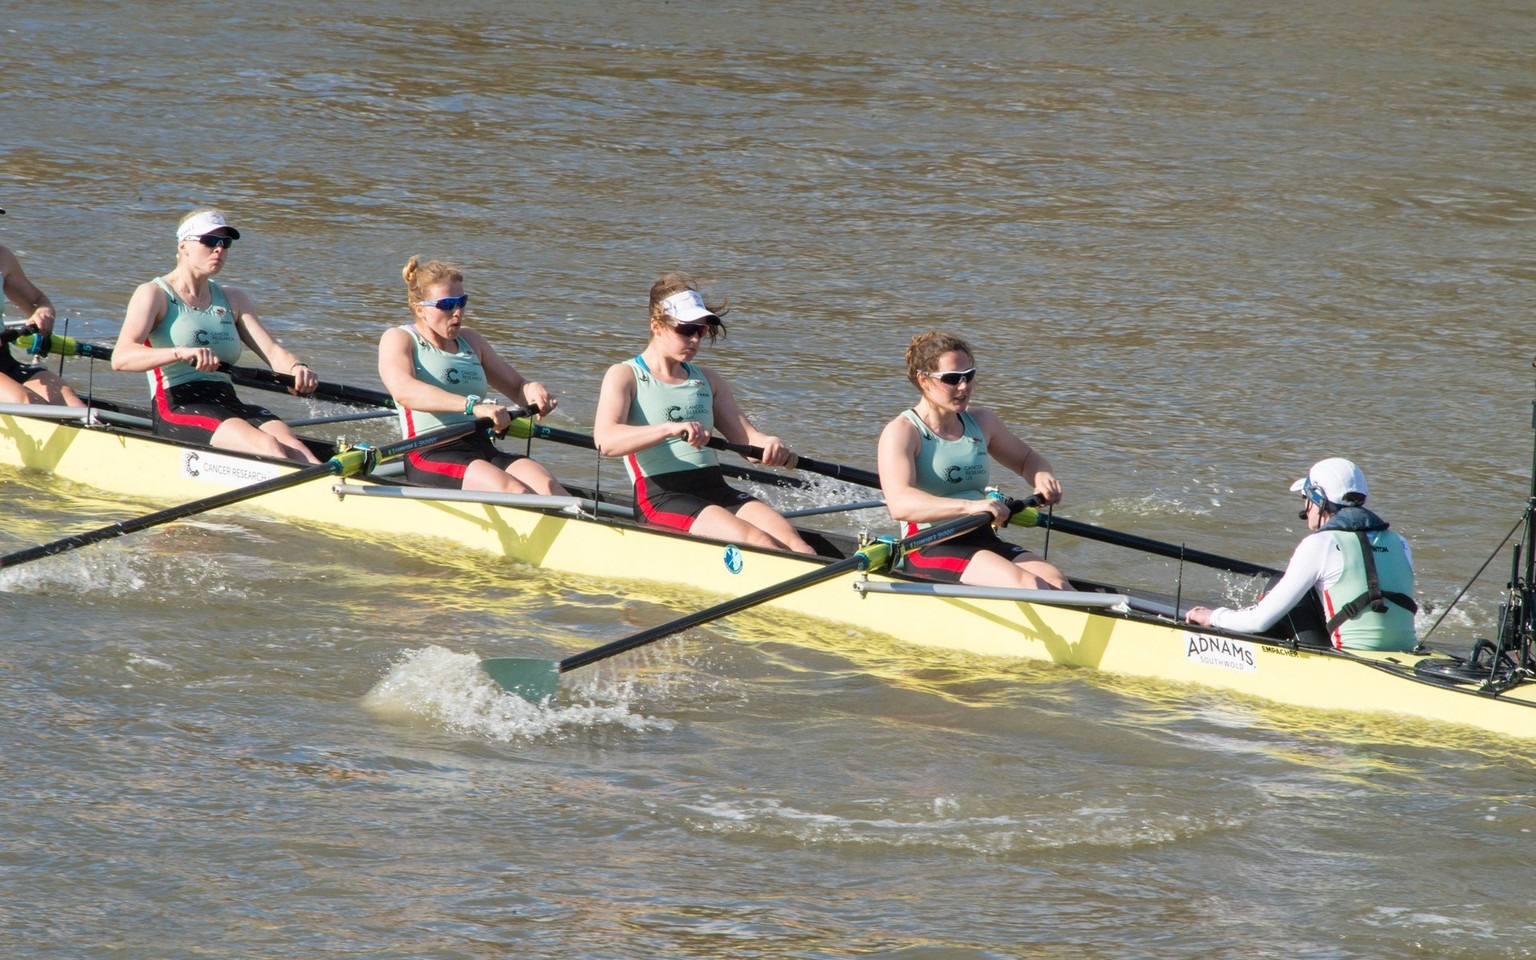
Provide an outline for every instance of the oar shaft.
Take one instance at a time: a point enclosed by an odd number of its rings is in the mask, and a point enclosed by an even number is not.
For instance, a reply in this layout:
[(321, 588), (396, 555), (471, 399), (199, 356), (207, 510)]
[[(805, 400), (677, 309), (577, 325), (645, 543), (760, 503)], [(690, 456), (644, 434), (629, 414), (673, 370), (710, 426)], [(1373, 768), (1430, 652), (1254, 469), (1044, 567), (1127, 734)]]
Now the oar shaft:
[[(871, 472), (839, 464), (798, 456), (789, 467), (849, 481), (857, 484), (879, 488), (878, 476)], [(595, 440), (589, 435), (550, 427), (529, 421), (515, 422), (510, 433), (520, 438), (531, 437), (596, 450)], [(755, 460), (762, 460), (764, 453), (762, 448), (750, 445), (737, 444), (712, 436), (706, 445), (712, 448), (731, 452)]]
[[(98, 359), (111, 360), (112, 348), (56, 334), (50, 334), (43, 348), (37, 352), (41, 355), (52, 354), (64, 356), (80, 356)], [(35, 332), (17, 337), (17, 343), (25, 349), (32, 350), (36, 345), (38, 336)]]
[(796, 577), (668, 622), (597, 648), (561, 660), (557, 669), (562, 673), (620, 654), (671, 635), (764, 603), (850, 572), (887, 569), (907, 553), (983, 526), (991, 521), (990, 514), (978, 514), (964, 517), (938, 525), (898, 542), (878, 541), (862, 548), (853, 555)]
[(1273, 568), (1192, 549), (1182, 546), (1125, 533), (1028, 509), (1017, 509), (1010, 523), (1020, 526), (1039, 526), (1064, 533), (1138, 550), (1195, 564), (1245, 575), (1271, 575), (1281, 572)]
[[(359, 405), (383, 407), (393, 410), (396, 406), (393, 397), (386, 392), (321, 381), (311, 396)], [(220, 369), (229, 374), (235, 383), (260, 389), (287, 389), (293, 387), (295, 381), (292, 375), (280, 374), (260, 368), (226, 365), (221, 365)]]
[[(799, 455), (794, 455), (787, 467), (819, 474), (878, 489), (880, 482), (877, 474), (869, 471)], [(753, 445), (733, 443), (722, 438), (712, 436), (707, 443), (709, 447), (735, 453), (753, 460), (762, 460), (764, 456), (763, 448)]]
[(795, 591), (859, 569), (866, 561), (862, 555), (856, 554), (785, 582), (750, 593), (730, 601), (660, 625), (633, 635), (564, 659), (559, 664), (559, 671), (563, 673), (620, 654), (663, 638), (761, 604)]
[(15, 552), (0, 558), (0, 569), (62, 553), (105, 540), (125, 535), (305, 482), (339, 472), (336, 461), (328, 461), (299, 471), (237, 488), (200, 500), (111, 524), (85, 533), (64, 538), (49, 543)]
[(308, 466), (294, 472), (232, 489), (201, 499), (119, 522), (0, 557), (0, 568), (13, 566), (142, 530), (328, 476), (349, 476), (370, 471), (379, 463), (424, 448), (451, 441), (490, 426), (490, 420), (483, 419), (454, 425), (377, 448), (360, 446), (339, 453), (324, 463)]

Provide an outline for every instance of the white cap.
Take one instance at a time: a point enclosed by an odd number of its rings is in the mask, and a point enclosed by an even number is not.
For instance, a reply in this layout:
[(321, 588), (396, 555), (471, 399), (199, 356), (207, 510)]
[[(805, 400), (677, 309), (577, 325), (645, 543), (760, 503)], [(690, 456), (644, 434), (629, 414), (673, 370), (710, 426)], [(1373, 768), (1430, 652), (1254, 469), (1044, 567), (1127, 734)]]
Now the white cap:
[(234, 239), (239, 239), (241, 233), (228, 224), (223, 214), (217, 211), (204, 211), (188, 219), (179, 226), (176, 233), (177, 242), (209, 234), (220, 229), (228, 231), (228, 236)]
[(696, 290), (685, 289), (667, 297), (661, 304), (663, 311), (679, 323), (684, 323), (708, 319), (712, 319), (718, 322), (718, 317), (707, 308), (700, 294)]
[(1343, 504), (1350, 493), (1357, 494), (1363, 500), (1368, 494), (1367, 483), (1362, 471), (1352, 461), (1342, 458), (1328, 458), (1313, 465), (1305, 478), (1296, 480), (1289, 489), (1294, 492), (1303, 490), (1309, 480), (1314, 487), (1319, 488), (1330, 503)]

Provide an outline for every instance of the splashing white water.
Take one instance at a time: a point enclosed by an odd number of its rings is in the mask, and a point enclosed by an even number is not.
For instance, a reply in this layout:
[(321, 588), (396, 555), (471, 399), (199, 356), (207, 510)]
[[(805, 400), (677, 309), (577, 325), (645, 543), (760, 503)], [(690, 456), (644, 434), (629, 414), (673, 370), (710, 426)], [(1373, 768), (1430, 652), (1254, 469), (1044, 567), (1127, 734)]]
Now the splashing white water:
[(364, 698), (364, 707), (379, 715), (428, 722), (459, 733), (503, 741), (536, 738), (569, 729), (614, 725), (637, 731), (674, 729), (674, 721), (646, 717), (633, 712), (625, 699), (611, 704), (566, 704), (557, 699), (535, 705), (498, 687), (479, 667), (479, 656), (457, 653), (435, 645), (425, 648), (407, 651), (395, 661), (390, 671)]

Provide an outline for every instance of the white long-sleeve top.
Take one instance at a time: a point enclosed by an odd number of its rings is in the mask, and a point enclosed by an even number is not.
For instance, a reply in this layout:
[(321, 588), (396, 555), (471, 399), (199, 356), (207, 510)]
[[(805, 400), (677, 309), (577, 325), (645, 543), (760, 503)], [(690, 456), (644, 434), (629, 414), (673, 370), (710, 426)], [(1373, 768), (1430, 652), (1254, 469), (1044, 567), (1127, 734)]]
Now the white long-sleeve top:
[[(1301, 600), (1309, 589), (1322, 591), (1332, 587), (1342, 577), (1344, 566), (1342, 552), (1331, 531), (1318, 531), (1303, 539), (1296, 547), (1281, 580), (1255, 604), (1242, 609), (1218, 608), (1212, 612), (1211, 626), (1238, 632), (1256, 633), (1268, 629)], [(1411, 566), (1412, 558), (1409, 546), (1404, 539), (1404, 555)]]

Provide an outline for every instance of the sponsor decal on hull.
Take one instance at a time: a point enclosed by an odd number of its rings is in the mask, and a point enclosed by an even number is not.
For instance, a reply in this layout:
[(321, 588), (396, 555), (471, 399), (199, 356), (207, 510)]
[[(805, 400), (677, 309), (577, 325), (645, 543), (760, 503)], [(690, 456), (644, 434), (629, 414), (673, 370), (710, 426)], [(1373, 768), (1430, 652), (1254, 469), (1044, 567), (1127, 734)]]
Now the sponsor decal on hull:
[(1245, 672), (1257, 672), (1256, 646), (1249, 642), (1223, 637), (1185, 632), (1186, 660), (1203, 665)]
[(223, 486), (238, 487), (284, 475), (284, 471), (274, 465), (196, 450), (184, 450), (181, 455), (181, 470), (183, 478), (194, 479)]

